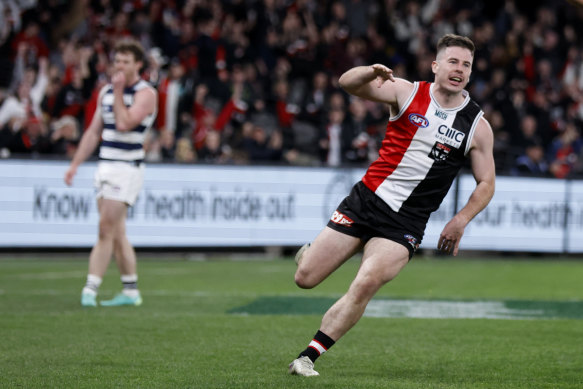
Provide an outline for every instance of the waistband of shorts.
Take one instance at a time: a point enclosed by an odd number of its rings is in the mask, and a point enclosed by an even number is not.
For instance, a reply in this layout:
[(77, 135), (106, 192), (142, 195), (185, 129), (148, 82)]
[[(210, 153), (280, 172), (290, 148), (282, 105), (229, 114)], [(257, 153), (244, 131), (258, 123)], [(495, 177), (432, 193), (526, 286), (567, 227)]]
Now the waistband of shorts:
[(144, 162), (145, 161), (143, 159), (130, 161), (126, 160), (110, 159), (102, 158), (100, 156), (99, 161), (110, 162), (121, 162), (126, 163), (132, 165), (136, 167), (140, 167)]

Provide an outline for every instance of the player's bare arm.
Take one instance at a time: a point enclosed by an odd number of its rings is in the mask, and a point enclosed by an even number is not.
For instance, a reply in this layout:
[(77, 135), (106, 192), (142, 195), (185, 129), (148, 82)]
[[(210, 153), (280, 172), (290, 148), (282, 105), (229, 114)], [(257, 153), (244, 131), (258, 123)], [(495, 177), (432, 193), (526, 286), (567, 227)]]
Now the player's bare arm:
[(131, 107), (126, 107), (123, 99), (125, 80), (123, 73), (119, 72), (112, 77), (112, 81), (114, 93), (114, 103), (113, 105), (117, 131), (130, 131), (138, 125), (149, 115), (155, 111), (157, 102), (157, 96), (156, 91), (152, 88), (145, 88), (136, 92), (134, 102)]
[(451, 253), (455, 256), (457, 255), (460, 242), (466, 226), (473, 218), (487, 206), (494, 194), (495, 186), (495, 168), (493, 156), (493, 132), (488, 122), (482, 117), (477, 126), (470, 151), (470, 155), (473, 175), (476, 181), (476, 187), (465, 206), (460, 210), (444, 228), (440, 236), (438, 244), (438, 249), (447, 253)]
[(369, 66), (361, 66), (350, 69), (341, 76), (339, 80), (340, 86), (347, 92), (358, 97), (378, 102), (386, 103), (397, 109), (409, 96), (413, 89), (413, 84), (406, 80), (394, 77), (392, 69), (380, 64), (376, 64)]
[(69, 168), (66, 172), (64, 178), (65, 183), (69, 186), (72, 185), (73, 178), (76, 174), (78, 166), (86, 160), (93, 152), (101, 140), (101, 133), (103, 129), (103, 124), (100, 109), (97, 109), (88, 128), (84, 133), (80, 141), (79, 146), (76, 151), (72, 160)]

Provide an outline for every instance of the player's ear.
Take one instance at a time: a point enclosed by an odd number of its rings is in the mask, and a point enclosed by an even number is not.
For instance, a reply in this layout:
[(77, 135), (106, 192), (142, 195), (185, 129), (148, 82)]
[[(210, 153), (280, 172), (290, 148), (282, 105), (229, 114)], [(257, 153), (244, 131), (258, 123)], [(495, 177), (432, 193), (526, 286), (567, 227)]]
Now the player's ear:
[(432, 63), (431, 68), (432, 66), (432, 71), (435, 75), (437, 73), (438, 67), (439, 66), (437, 61), (435, 59)]

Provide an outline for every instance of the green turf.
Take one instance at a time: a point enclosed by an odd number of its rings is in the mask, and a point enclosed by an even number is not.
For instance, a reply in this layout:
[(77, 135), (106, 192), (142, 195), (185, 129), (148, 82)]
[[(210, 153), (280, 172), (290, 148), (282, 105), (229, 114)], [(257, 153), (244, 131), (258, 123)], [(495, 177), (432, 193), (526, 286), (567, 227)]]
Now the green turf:
[[(315, 364), (322, 376), (307, 378), (286, 375), (287, 365), (306, 345), (320, 325), (322, 305), (341, 296), (357, 269), (357, 261), (353, 259), (317, 288), (307, 291), (298, 289), (293, 282), (294, 263), (290, 260), (256, 261), (185, 261), (168, 258), (140, 261), (139, 274), (144, 303), (141, 307), (82, 309), (78, 302), (87, 266), (85, 260), (17, 258), (0, 260), (0, 388), (542, 388), (583, 388), (583, 319), (548, 319), (526, 320), (379, 318), (366, 317)], [(378, 299), (473, 300), (506, 301), (547, 306), (570, 306), (577, 318), (583, 299), (583, 261), (565, 260), (440, 260), (415, 258), (394, 281), (379, 292)], [(241, 314), (241, 307), (256, 305), (263, 301), (276, 302), (299, 298), (316, 306), (313, 311), (286, 312), (263, 304), (263, 314)], [(109, 298), (119, 291), (119, 276), (112, 265), (103, 284), (100, 298)]]

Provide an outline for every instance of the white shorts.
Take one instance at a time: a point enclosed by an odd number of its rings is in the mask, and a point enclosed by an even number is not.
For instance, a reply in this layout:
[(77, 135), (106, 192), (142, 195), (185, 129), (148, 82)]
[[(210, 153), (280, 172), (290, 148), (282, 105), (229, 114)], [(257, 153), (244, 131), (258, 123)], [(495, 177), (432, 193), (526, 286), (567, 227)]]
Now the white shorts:
[(140, 166), (136, 166), (132, 163), (113, 161), (99, 161), (97, 169), (94, 178), (94, 184), (96, 191), (96, 197), (114, 200), (126, 203), (130, 206), (134, 204), (143, 185), (144, 171), (144, 163), (140, 164)]

